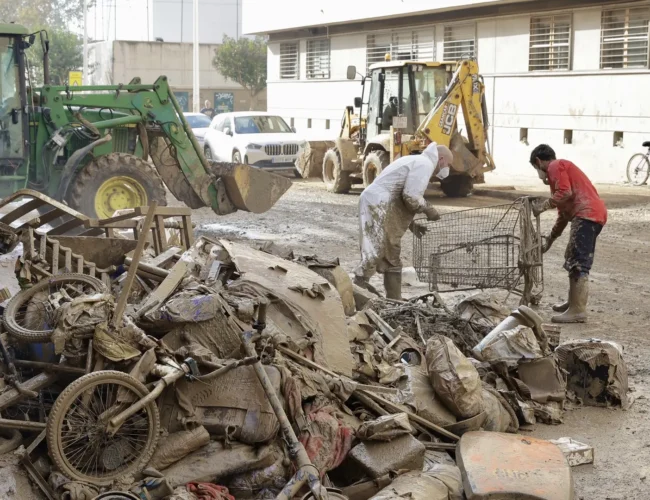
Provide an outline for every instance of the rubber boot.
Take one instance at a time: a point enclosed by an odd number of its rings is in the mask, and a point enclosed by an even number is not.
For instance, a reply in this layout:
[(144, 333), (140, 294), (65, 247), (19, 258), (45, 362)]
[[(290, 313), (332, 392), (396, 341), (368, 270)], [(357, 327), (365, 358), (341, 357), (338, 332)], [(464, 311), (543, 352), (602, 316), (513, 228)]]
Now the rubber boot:
[(552, 322), (557, 323), (585, 323), (587, 319), (588, 285), (588, 276), (582, 276), (575, 279), (570, 279), (569, 306), (565, 313), (552, 317)]
[(569, 300), (555, 304), (552, 306), (552, 310), (556, 312), (562, 312), (560, 313), (566, 312), (569, 307)]
[(378, 290), (373, 286), (369, 283), (369, 278), (366, 278), (362, 276), (355, 275), (354, 277), (353, 284), (365, 289), (379, 296), (380, 294)]
[(384, 276), (384, 285), (387, 299), (401, 300), (401, 290), (402, 272), (400, 268), (399, 270), (395, 270), (385, 271)]

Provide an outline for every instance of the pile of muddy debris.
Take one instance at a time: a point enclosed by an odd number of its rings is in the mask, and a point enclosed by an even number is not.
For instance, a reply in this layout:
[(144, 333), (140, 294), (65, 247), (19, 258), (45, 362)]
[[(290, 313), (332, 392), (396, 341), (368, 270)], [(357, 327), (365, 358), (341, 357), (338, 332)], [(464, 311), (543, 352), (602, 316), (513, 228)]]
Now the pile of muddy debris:
[[(12, 453), (48, 500), (147, 499), (319, 498), (386, 499), (537, 498), (572, 499), (571, 469), (560, 446), (516, 434), (521, 424), (560, 422), (565, 403), (627, 406), (627, 374), (619, 345), (596, 340), (561, 343), (545, 329), (537, 313), (523, 306), (513, 313), (483, 294), (470, 297), (450, 308), (435, 292), (407, 301), (388, 301), (354, 286), (337, 262), (295, 255), (269, 243), (257, 248), (225, 240), (193, 239), (189, 214), (151, 205), (101, 221), (64, 218), (59, 225), (45, 231), (35, 222), (25, 222), (13, 212), (0, 216), (2, 249), (17, 254), (16, 272), (21, 288), (3, 307), (0, 379), (0, 454)], [(67, 235), (64, 225), (83, 230)]]

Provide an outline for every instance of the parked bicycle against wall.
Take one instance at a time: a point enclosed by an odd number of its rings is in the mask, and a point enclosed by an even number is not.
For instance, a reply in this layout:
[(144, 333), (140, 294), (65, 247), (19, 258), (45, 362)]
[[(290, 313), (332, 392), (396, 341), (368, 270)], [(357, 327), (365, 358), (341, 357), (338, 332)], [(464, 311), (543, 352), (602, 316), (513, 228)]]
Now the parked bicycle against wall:
[(650, 141), (646, 141), (641, 145), (649, 149), (644, 153), (638, 153), (632, 156), (628, 162), (627, 169), (627, 179), (632, 185), (639, 186), (646, 183), (650, 174)]

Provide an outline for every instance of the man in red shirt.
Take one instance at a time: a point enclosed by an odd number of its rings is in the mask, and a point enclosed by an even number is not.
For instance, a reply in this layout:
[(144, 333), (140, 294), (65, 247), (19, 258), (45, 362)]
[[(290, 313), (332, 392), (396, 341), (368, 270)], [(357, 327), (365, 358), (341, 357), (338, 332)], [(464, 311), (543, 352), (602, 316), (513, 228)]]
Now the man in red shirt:
[(562, 233), (567, 225), (571, 222), (570, 238), (566, 249), (564, 267), (569, 273), (569, 296), (567, 302), (555, 305), (552, 309), (563, 314), (552, 317), (552, 321), (558, 323), (581, 323), (587, 320), (588, 278), (594, 259), (596, 240), (607, 220), (607, 209), (595, 188), (584, 173), (574, 164), (567, 160), (557, 160), (554, 150), (545, 143), (536, 147), (531, 153), (530, 162), (537, 171), (541, 179), (550, 186), (552, 197), (539, 204), (534, 204), (533, 211), (535, 215), (552, 208), (557, 208), (558, 216), (555, 224), (543, 247), (544, 254), (550, 249), (553, 243)]

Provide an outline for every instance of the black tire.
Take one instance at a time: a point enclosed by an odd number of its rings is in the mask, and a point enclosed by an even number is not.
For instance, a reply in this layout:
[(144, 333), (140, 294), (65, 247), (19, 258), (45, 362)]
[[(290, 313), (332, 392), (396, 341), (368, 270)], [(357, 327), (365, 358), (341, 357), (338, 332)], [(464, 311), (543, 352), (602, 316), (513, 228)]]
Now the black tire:
[[(158, 408), (154, 400), (127, 420), (115, 434), (111, 435), (106, 431), (106, 426), (111, 418), (149, 393), (146, 387), (131, 375), (117, 371), (105, 370), (84, 375), (67, 386), (56, 400), (48, 417), (46, 436), (49, 454), (59, 471), (73, 480), (108, 486), (116, 478), (138, 472), (147, 464), (155, 450), (159, 435), (160, 421)], [(119, 452), (123, 464), (110, 468), (105, 463), (116, 459)], [(87, 463), (91, 468), (79, 467), (79, 461), (91, 454)], [(120, 395), (133, 400), (130, 404), (117, 399), (118, 390)], [(129, 443), (129, 439), (136, 441), (137, 447)], [(99, 392), (99, 402), (95, 397)], [(127, 443), (132, 449), (126, 449)], [(99, 419), (106, 414), (110, 416)]]
[(38, 294), (44, 294), (45, 299), (51, 287), (59, 287), (65, 285), (81, 285), (90, 293), (102, 293), (108, 291), (103, 282), (96, 278), (81, 274), (70, 273), (58, 275), (42, 280), (30, 288), (20, 291), (7, 303), (3, 316), (4, 326), (8, 333), (17, 339), (24, 342), (49, 342), (54, 328), (41, 328), (48, 325), (39, 325), (41, 329), (36, 329), (35, 326), (22, 324), (23, 306), (29, 311), (29, 306), (34, 306), (33, 313), (38, 314), (38, 306), (29, 302)]
[(209, 146), (206, 146), (204, 149), (204, 154), (207, 160), (210, 161), (214, 160), (214, 157), (211, 150)]
[(325, 154), (323, 160), (323, 179), (328, 191), (339, 194), (344, 194), (349, 192), (351, 185), (349, 173), (342, 170), (342, 164), (339, 151), (335, 148), (330, 148)]
[(646, 183), (650, 174), (650, 163), (646, 155), (639, 153), (632, 156), (628, 162), (627, 169), (627, 179), (632, 185), (639, 186)]
[(234, 151), (232, 157), (232, 162), (237, 164), (241, 164), (242, 163), (241, 154), (239, 151)]
[(471, 177), (464, 175), (451, 175), (441, 182), (441, 189), (446, 196), (456, 198), (468, 197), (473, 191), (473, 180)]
[(376, 150), (369, 153), (365, 158), (362, 171), (363, 183), (364, 188), (369, 186), (383, 170), (385, 168), (389, 165), (389, 156), (388, 152), (381, 150)]
[[(154, 167), (140, 158), (126, 153), (112, 153), (97, 158), (87, 164), (77, 173), (68, 189), (66, 200), (69, 206), (92, 218), (103, 218), (96, 212), (95, 203), (101, 186), (112, 178), (123, 177), (128, 179), (142, 188), (144, 196), (141, 205), (146, 205), (152, 201), (157, 201), (159, 206), (167, 206), (165, 185)], [(111, 212), (107, 206), (106, 213)]]

